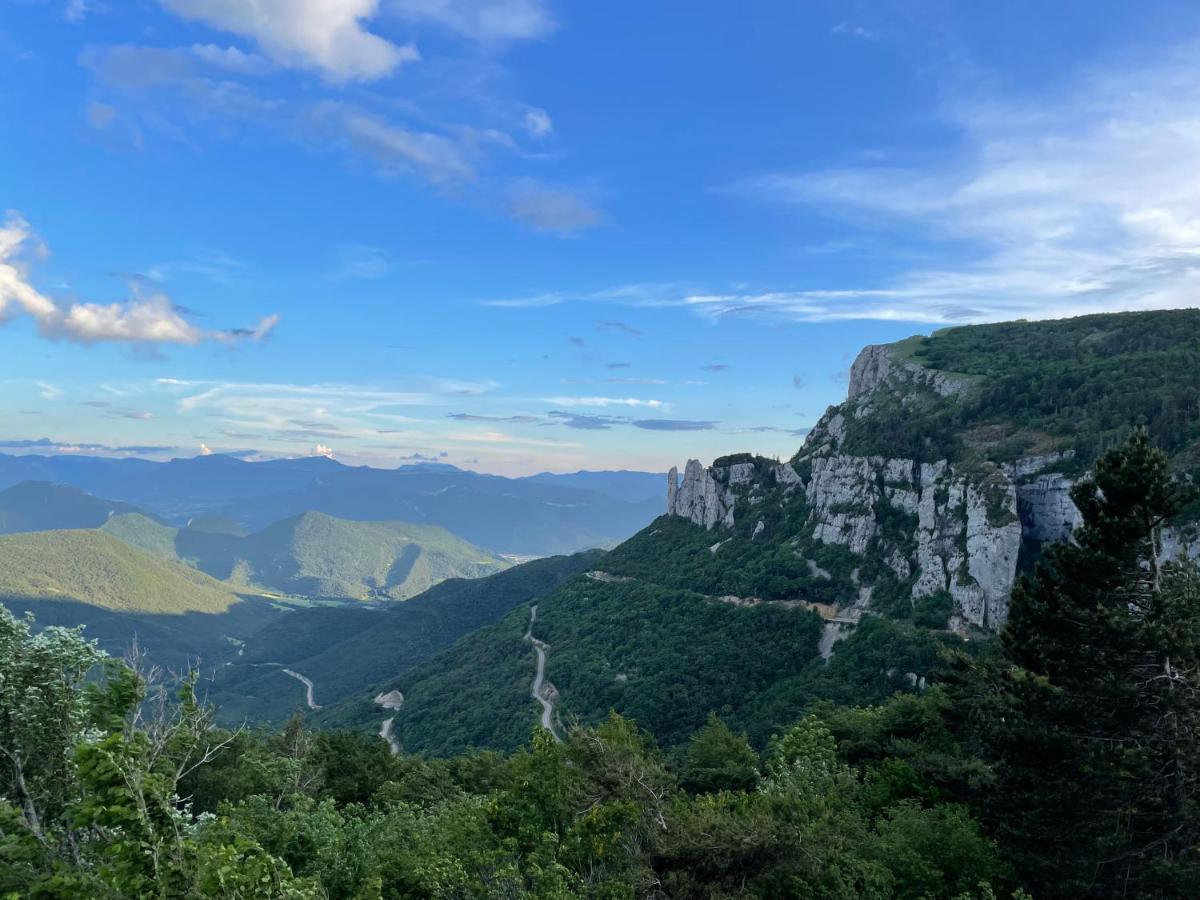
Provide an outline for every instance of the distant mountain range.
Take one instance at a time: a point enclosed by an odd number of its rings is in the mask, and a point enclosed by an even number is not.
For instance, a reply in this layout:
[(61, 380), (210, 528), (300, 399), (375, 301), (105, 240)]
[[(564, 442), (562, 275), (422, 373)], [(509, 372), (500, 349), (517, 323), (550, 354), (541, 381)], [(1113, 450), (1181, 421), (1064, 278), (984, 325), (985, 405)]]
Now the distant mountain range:
[[(159, 463), (146, 460), (0, 454), (0, 490), (29, 481), (60, 483), (143, 511), (179, 527), (198, 517), (221, 516), (250, 531), (312, 511), (357, 521), (399, 521), (440, 526), (465, 540), (498, 553), (539, 556), (617, 544), (661, 513), (664, 475), (633, 472), (582, 472), (564, 475), (545, 474), (513, 479), (475, 473), (440, 464), (383, 469), (346, 466), (324, 457), (251, 462), (220, 454)], [(73, 527), (94, 527), (93, 517)]]
[[(142, 589), (121, 566), (146, 569), (122, 549), (134, 549), (150, 556), (155, 570), (184, 567), (184, 577), (217, 583), (228, 598), (221, 608), (233, 601), (232, 592), (269, 592), (315, 599), (366, 600), (404, 600), (447, 578), (486, 576), (510, 567), (510, 561), (473, 545), (435, 525), (344, 520), (316, 512), (302, 513), (249, 534), (231, 520), (215, 516), (197, 517), (178, 529), (128, 504), (102, 499), (73, 487), (45, 482), (26, 482), (0, 492), (0, 531), (21, 532), (0, 540), (0, 597), (55, 597), (103, 606), (109, 578), (124, 578), (129, 592), (119, 607), (143, 611), (175, 611), (169, 600)], [(111, 565), (105, 565), (101, 549), (121, 546)], [(39, 590), (31, 592), (25, 576), (40, 572)], [(86, 567), (71, 557), (72, 548), (88, 555)]]

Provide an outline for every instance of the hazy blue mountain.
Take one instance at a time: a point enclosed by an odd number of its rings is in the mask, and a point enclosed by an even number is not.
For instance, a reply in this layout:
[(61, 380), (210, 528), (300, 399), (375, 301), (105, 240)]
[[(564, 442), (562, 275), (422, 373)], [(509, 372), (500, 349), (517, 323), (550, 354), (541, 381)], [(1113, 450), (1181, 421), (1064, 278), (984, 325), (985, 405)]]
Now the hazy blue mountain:
[(637, 531), (662, 511), (661, 476), (638, 473), (576, 473), (564, 476), (544, 475), (518, 479), (478, 474), (442, 464), (411, 466), (390, 470), (346, 466), (322, 457), (250, 463), (230, 456), (216, 455), (158, 463), (144, 460), (0, 455), (0, 488), (33, 479), (56, 481), (134, 505), (180, 526), (199, 517), (222, 516), (251, 531), (312, 510), (348, 520), (402, 521), (440, 526), (470, 542), (496, 552), (530, 555), (547, 555), (598, 546), (612, 546)]
[(653, 499), (656, 503), (662, 498), (666, 473), (650, 473), (621, 470), (617, 471), (582, 471), (564, 474), (545, 472), (521, 480), (556, 486), (595, 492), (631, 502), (638, 502)]
[(96, 528), (105, 524), (112, 516), (141, 512), (131, 505), (94, 496), (75, 487), (43, 481), (25, 481), (0, 492), (0, 534), (66, 529)]

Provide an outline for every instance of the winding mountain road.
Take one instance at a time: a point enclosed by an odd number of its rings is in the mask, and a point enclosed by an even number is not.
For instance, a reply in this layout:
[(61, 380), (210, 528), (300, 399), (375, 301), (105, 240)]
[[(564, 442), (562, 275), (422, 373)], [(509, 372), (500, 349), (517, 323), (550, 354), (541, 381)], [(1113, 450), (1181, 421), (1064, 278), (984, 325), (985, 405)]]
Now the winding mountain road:
[(380, 737), (387, 742), (393, 755), (398, 755), (401, 751), (400, 743), (393, 733), (393, 727), (395, 716), (392, 716), (383, 720), (381, 727), (378, 733)]
[(393, 755), (398, 755), (402, 749), (399, 739), (394, 735), (393, 731), (395, 716), (395, 711), (402, 708), (404, 701), (404, 695), (398, 690), (393, 690), (389, 692), (381, 692), (375, 696), (374, 703), (386, 710), (393, 710), (393, 715), (384, 719), (378, 732), (379, 736), (387, 742)]
[(536, 621), (537, 603), (531, 607), (531, 614), (529, 626), (524, 639), (530, 641), (535, 650), (537, 661), (536, 673), (531, 686), (531, 695), (542, 707), (541, 726), (551, 733), (555, 740), (562, 741), (554, 726), (554, 705), (552, 700), (543, 694), (547, 644), (533, 636), (532, 630)]
[(306, 702), (309, 709), (316, 710), (322, 707), (314, 702), (314, 684), (310, 679), (293, 670), (286, 668), (282, 668), (283, 672), (303, 683), (306, 689)]

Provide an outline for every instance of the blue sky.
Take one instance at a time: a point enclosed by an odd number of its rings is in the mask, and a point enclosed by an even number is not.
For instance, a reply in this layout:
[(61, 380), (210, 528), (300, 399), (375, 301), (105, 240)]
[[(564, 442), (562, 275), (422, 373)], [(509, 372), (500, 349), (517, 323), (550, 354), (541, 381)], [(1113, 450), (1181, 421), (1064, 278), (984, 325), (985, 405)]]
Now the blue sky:
[(950, 324), (1196, 304), (1200, 262), (1200, 8), (1188, 2), (938, 2), (572, 3), (526, 0), (5, 0), (0, 22), (0, 272), (0, 450), (186, 456), (209, 450), (278, 457), (331, 452), (344, 462), (392, 465), (423, 457), (505, 474), (619, 467), (649, 469), (741, 450), (789, 456), (826, 406), (844, 395), (846, 369), (859, 348)]

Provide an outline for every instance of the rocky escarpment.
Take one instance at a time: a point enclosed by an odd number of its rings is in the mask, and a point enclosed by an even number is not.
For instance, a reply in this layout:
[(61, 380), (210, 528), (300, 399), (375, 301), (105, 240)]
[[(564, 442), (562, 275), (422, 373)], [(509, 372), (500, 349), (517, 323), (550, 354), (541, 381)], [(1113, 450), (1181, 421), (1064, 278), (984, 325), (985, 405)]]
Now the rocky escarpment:
[[(752, 462), (740, 462), (706, 468), (697, 459), (687, 461), (681, 482), (677, 467), (672, 467), (668, 475), (667, 514), (685, 518), (710, 530), (719, 525), (729, 528), (735, 524), (734, 511), (740, 491), (754, 484), (757, 477), (756, 465)], [(802, 482), (794, 468), (785, 463), (772, 468), (771, 477), (776, 484), (796, 485)]]
[[(852, 366), (848, 400), (826, 412), (792, 462), (767, 464), (737, 461), (705, 468), (696, 459), (688, 462), (681, 481), (673, 468), (668, 479), (668, 512), (711, 530), (731, 529), (743, 515), (757, 519), (753, 540), (771, 539), (764, 526), (761, 503), (765, 497), (802, 497), (803, 537), (824, 545), (843, 546), (862, 561), (851, 573), (855, 609), (869, 608), (883, 597), (908, 597), (912, 602), (945, 594), (953, 601), (952, 624), (995, 630), (1003, 625), (1024, 548), (1068, 538), (1081, 519), (1070, 497), (1074, 462), (1071, 450), (1024, 456), (1000, 464), (975, 453), (934, 461), (854, 453), (846, 435), (855, 428), (870, 428), (874, 411), (888, 404), (904, 406), (956, 402), (956, 396), (972, 389), (971, 380), (928, 369), (905, 359), (893, 345), (867, 347)], [(1173, 531), (1164, 536), (1164, 552), (1198, 554), (1200, 543), (1187, 534)]]
[(897, 358), (894, 345), (869, 345), (860, 352), (851, 367), (849, 378), (848, 397), (849, 401), (871, 393), (879, 387), (902, 382), (929, 389), (941, 396), (951, 396), (961, 392), (969, 387), (969, 381), (964, 378), (956, 377)]

